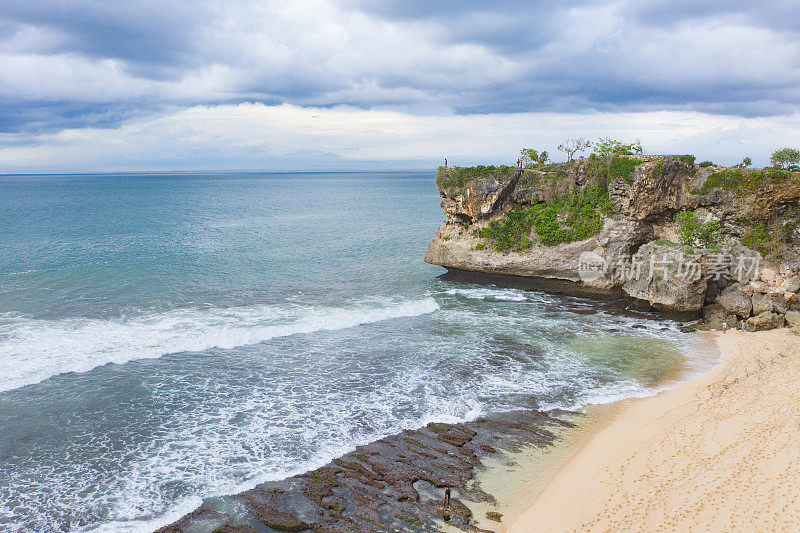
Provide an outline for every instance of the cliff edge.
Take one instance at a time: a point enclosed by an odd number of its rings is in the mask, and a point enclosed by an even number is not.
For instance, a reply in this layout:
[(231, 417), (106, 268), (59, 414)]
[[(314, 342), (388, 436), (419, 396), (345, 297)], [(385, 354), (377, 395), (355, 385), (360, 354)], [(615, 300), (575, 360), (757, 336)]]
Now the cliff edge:
[(773, 169), (754, 170), (695, 163), (693, 156), (594, 155), (569, 163), (543, 165), (529, 169), (506, 167), (439, 168), (436, 181), (446, 218), (429, 245), (424, 261), (452, 270), (502, 274), (542, 280), (557, 280), (572, 283), (577, 292), (616, 293), (638, 300), (658, 310), (704, 317), (706, 327), (719, 328), (724, 321), (733, 328), (744, 320), (748, 329), (753, 330), (800, 324), (797, 293), (800, 282), (800, 173)]

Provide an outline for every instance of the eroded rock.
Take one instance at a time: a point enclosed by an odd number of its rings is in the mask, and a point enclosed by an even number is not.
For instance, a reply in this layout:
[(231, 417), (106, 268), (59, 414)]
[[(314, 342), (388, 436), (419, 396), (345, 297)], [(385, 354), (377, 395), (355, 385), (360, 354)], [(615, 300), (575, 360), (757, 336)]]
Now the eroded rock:
[[(447, 515), (450, 527), (466, 531), (474, 530), (471, 510), (460, 500), (492, 501), (492, 497), (471, 481), (482, 457), (499, 449), (531, 444), (549, 446), (555, 438), (549, 427), (568, 424), (538, 412), (517, 413), (460, 424), (432, 424), (416, 430), (408, 430), (361, 447), (316, 470), (278, 482), (269, 482), (229, 498), (247, 510), (248, 520), (256, 520), (260, 525), (279, 531), (297, 531), (308, 530), (316, 532), (429, 531), (438, 529), (442, 524), (441, 498), (445, 487), (452, 487), (460, 496), (451, 498), (452, 509)], [(158, 532), (187, 533), (203, 530), (203, 524), (211, 524), (211, 531), (218, 527), (249, 528), (253, 522), (242, 523), (243, 517), (229, 515), (221, 509), (213, 508), (210, 499), (197, 510)]]
[(729, 312), (743, 318), (749, 317), (751, 313), (753, 304), (751, 297), (736, 284), (724, 289), (718, 298), (718, 303), (724, 307)]
[(746, 326), (747, 331), (757, 331), (774, 329), (782, 326), (784, 320), (783, 315), (781, 315), (767, 311), (747, 319)]

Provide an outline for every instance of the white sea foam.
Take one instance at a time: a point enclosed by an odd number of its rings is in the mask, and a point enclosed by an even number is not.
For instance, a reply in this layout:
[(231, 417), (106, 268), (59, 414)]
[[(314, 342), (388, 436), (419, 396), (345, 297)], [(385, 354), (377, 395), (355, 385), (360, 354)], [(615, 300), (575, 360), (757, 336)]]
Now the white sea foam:
[(481, 300), (490, 299), (506, 301), (524, 301), (528, 300), (528, 296), (524, 291), (513, 289), (487, 288), (457, 288), (447, 290), (446, 293), (452, 295), (458, 295), (473, 299), (477, 299)]
[(439, 307), (433, 297), (401, 302), (388, 302), (348, 307), (275, 306), (257, 306), (226, 308), (187, 308), (129, 318), (106, 319), (73, 318), (54, 321), (24, 318), (17, 318), (0, 325), (0, 392), (36, 383), (65, 372), (86, 372), (108, 363), (120, 364), (137, 359), (156, 358), (169, 354), (190, 351), (199, 351), (215, 348), (226, 349), (263, 342), (274, 338), (327, 330), (337, 330), (385, 320), (422, 315), (436, 311)]

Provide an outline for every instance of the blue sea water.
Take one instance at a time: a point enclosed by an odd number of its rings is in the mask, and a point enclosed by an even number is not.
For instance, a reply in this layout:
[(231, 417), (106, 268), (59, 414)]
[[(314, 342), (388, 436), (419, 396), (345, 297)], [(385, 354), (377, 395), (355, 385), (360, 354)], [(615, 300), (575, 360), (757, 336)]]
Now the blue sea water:
[(149, 531), (196, 507), (203, 497), (230, 493), (319, 466), (359, 444), (432, 421), (454, 421), (515, 409), (570, 409), (629, 396), (651, 394), (660, 376), (680, 368), (699, 369), (706, 363), (693, 358), (693, 347), (672, 323), (605, 313), (586, 314), (593, 304), (585, 300), (510, 289), (456, 284), (436, 279), (444, 270), (421, 261), (426, 247), (443, 217), (431, 173), (310, 173), (33, 176), (0, 176), (0, 531)]

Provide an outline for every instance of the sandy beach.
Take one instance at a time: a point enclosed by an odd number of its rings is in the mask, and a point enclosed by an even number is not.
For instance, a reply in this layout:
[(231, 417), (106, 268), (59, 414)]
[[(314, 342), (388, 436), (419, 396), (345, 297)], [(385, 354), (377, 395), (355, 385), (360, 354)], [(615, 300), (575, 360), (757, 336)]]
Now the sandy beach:
[(508, 527), (508, 531), (765, 531), (792, 530), (800, 513), (800, 446), (796, 446), (800, 423), (800, 337), (785, 329), (762, 332), (717, 334), (716, 339), (723, 362), (709, 373), (651, 398), (626, 400), (617, 404), (594, 434), (556, 474), (534, 501)]

